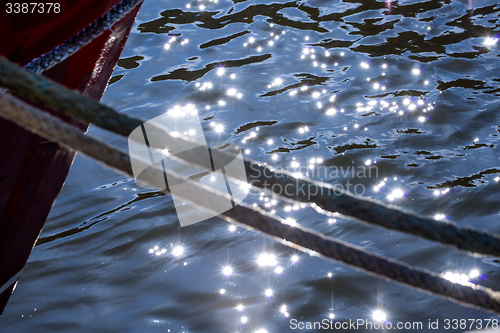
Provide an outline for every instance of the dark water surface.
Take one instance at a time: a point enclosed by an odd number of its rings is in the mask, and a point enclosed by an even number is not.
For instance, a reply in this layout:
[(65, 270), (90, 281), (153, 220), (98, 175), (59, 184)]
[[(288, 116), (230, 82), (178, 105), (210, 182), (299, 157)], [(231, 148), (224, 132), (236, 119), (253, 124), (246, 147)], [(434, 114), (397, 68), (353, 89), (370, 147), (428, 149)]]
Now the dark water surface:
[[(148, 120), (177, 105), (193, 104), (198, 108), (207, 139), (241, 146), (247, 157), (277, 166), (311, 173), (326, 180), (375, 198), (421, 214), (456, 222), (460, 225), (500, 234), (500, 121), (499, 108), (500, 84), (499, 1), (320, 1), (196, 1), (190, 2), (146, 0), (103, 101), (122, 112)], [(0, 323), (1, 332), (258, 332), (290, 332), (289, 320), (319, 321), (333, 315), (338, 320), (372, 319), (373, 311), (383, 311), (388, 322), (423, 322), (424, 329), (403, 331), (426, 332), (428, 320), (497, 318), (490, 314), (467, 308), (286, 247), (255, 232), (230, 227), (218, 218), (181, 229), (169, 194), (139, 188), (131, 181), (79, 155)], [(500, 266), (498, 258), (470, 256), (453, 248), (342, 218), (328, 219), (309, 208), (274, 202), (268, 195), (252, 194), (246, 200), (306, 226), (374, 252), (457, 279), (468, 280), (500, 291)], [(126, 149), (126, 141), (93, 127), (89, 133)], [(333, 171), (365, 168), (372, 165), (377, 172), (368, 177)]]

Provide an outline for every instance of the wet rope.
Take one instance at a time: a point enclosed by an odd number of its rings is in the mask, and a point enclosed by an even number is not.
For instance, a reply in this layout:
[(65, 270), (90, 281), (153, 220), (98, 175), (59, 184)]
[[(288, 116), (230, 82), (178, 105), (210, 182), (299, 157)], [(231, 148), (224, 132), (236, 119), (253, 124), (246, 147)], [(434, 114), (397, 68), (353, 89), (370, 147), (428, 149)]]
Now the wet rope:
[[(495, 256), (500, 256), (500, 237), (468, 228), (462, 228), (452, 223), (437, 221), (431, 218), (421, 217), (393, 206), (340, 191), (328, 184), (320, 183), (307, 179), (299, 179), (284, 171), (276, 172), (270, 167), (246, 160), (245, 164), (248, 177), (252, 185), (263, 189), (272, 190), (286, 200), (305, 202), (311, 204), (321, 212), (339, 213), (368, 223), (407, 233), (476, 253)], [(90, 122), (113, 132), (126, 136), (144, 122), (121, 114), (108, 107), (44, 78), (25, 71), (0, 57), (0, 84), (33, 104), (46, 106), (69, 115), (83, 122)], [(147, 136), (160, 138), (151, 142), (181, 142), (190, 140), (180, 136), (173, 136), (161, 129), (152, 127)], [(192, 163), (200, 163), (196, 152), (181, 156), (186, 161)], [(277, 190), (286, 186), (290, 189), (286, 194)], [(312, 189), (302, 194), (301, 188)]]
[(41, 73), (66, 59), (97, 37), (110, 28), (124, 17), (143, 0), (123, 0), (112, 8), (106, 13), (93, 22), (74, 36), (58, 46), (27, 64), (24, 68), (35, 73)]
[(23, 99), (35, 105), (42, 105), (57, 111), (65, 113), (83, 123), (94, 123), (115, 133), (127, 136), (137, 127), (143, 124), (143, 121), (132, 119), (124, 115), (120, 114), (108, 107), (54, 82), (43, 77), (24, 70), (4, 58), (0, 57), (0, 85), (6, 88)]
[(71, 126), (46, 113), (42, 112), (14, 97), (0, 92), (0, 115), (5, 118), (41, 136), (74, 150), (78, 150), (91, 157), (100, 161), (103, 163), (128, 174), (132, 174), (132, 170), (129, 155), (115, 148), (110, 146), (99, 140), (85, 134)]
[(0, 286), (0, 295), (6, 290), (13, 285), (14, 285), (19, 278), (22, 272), (22, 269), (15, 274), (7, 281)]
[[(272, 216), (260, 209), (241, 204), (228, 211), (221, 214), (222, 218), (254, 230), (258, 230), (281, 241), (286, 245), (315, 251), (321, 256), (332, 260), (341, 262), (376, 276), (381, 277), (455, 301), (464, 305), (471, 306), (496, 313), (500, 313), (500, 293), (485, 287), (473, 285), (463, 285), (454, 283), (445, 279), (440, 275), (421, 269), (412, 267), (404, 263), (368, 252), (363, 249), (321, 234), (306, 228), (287, 225), (283, 218)], [(80, 151), (91, 157), (97, 156), (98, 160), (130, 177), (132, 173), (128, 154), (110, 146), (90, 136), (85, 135), (78, 130), (47, 114), (38, 110), (14, 97), (4, 94), (0, 94), (0, 115), (36, 133), (71, 149)], [(192, 182), (184, 182), (187, 188), (184, 199), (190, 201), (191, 196), (202, 196), (212, 200), (201, 200), (193, 203), (203, 209), (215, 213), (213, 209), (220, 198), (228, 199), (227, 194), (223, 194), (203, 185)], [(183, 183), (183, 177), (172, 171), (153, 167), (150, 172), (157, 172), (176, 183)]]

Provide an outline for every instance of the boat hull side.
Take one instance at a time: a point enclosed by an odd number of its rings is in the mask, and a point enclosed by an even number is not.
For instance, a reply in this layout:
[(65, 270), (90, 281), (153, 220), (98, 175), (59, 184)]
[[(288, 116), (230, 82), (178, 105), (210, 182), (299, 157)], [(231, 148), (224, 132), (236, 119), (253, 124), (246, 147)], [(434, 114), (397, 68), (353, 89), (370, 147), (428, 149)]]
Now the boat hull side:
[[(25, 264), (68, 173), (75, 156), (74, 152), (29, 132), (8, 121), (0, 118), (0, 151), (2, 155), (0, 162), (0, 287), (21, 271)], [(44, 75), (62, 83), (72, 89), (77, 89), (87, 96), (98, 100), (102, 95), (130, 31), (139, 7), (138, 6), (108, 31), (97, 38), (66, 60), (44, 73)], [(16, 280), (0, 294), (0, 315), (17, 282)], [(85, 131), (89, 124), (82, 124), (49, 110), (45, 110)], [(105, 9), (107, 10), (114, 3), (110, 3)]]

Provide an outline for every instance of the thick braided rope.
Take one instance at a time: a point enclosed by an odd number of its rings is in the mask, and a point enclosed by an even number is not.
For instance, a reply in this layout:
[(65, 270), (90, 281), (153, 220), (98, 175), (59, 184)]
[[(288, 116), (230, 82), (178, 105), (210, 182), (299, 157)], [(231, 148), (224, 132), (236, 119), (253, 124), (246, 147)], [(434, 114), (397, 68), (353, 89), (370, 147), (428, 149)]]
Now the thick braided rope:
[(93, 22), (74, 36), (58, 46), (27, 64), (23, 68), (35, 73), (41, 73), (66, 59), (97, 37), (110, 28), (124, 17), (138, 4), (144, 0), (123, 0), (112, 8), (106, 13)]
[(298, 245), (302, 248), (313, 250), (327, 258), (342, 262), (365, 272), (425, 291), (431, 294), (441, 296), (463, 304), (471, 305), (498, 313), (500, 306), (500, 293), (487, 288), (472, 285), (468, 286), (453, 283), (434, 273), (422, 269), (414, 268), (401, 262), (368, 252), (360, 248), (304, 228), (291, 226), (283, 223), (283, 220), (268, 216), (265, 212), (257, 208), (239, 205), (227, 212), (222, 214), (227, 218), (238, 223), (261, 231), (267, 235), (271, 235), (282, 241), (286, 241)]
[(143, 122), (120, 114), (110, 108), (52, 81), (40, 76), (21, 69), (20, 67), (8, 61), (7, 59), (0, 57), (0, 85), (5, 87), (14, 94), (35, 105), (44, 106), (66, 114), (86, 124), (90, 122), (103, 127), (113, 132), (126, 136), (130, 134), (132, 130), (141, 125)]
[[(454, 224), (420, 216), (404, 211), (398, 207), (385, 204), (377, 201), (340, 191), (329, 184), (316, 182), (308, 179), (299, 179), (290, 173), (285, 171), (278, 172), (269, 177), (269, 167), (257, 165), (249, 161), (245, 161), (248, 172), (248, 176), (252, 185), (261, 188), (266, 188), (287, 199), (307, 203), (313, 203), (315, 208), (321, 213), (330, 212), (336, 212), (371, 224), (375, 224), (390, 229), (404, 232), (438, 242), (455, 246), (460, 249), (472, 252), (500, 256), (500, 240), (498, 236), (477, 231), (472, 229), (459, 227)], [(280, 190), (292, 183), (294, 188), (287, 192)]]
[[(403, 263), (374, 254), (357, 247), (302, 227), (293, 227), (284, 223), (283, 219), (269, 215), (263, 210), (245, 205), (240, 205), (220, 215), (221, 217), (274, 237), (282, 241), (287, 245), (315, 251), (324, 257), (347, 264), (374, 275), (382, 277), (453, 300), (462, 304), (479, 308), (500, 314), (500, 293), (484, 287), (462, 285), (451, 282), (434, 273), (419, 269), (413, 268)], [(34, 132), (69, 148), (80, 151), (131, 177), (130, 161), (127, 154), (96, 139), (85, 135), (78, 130), (49, 115), (37, 110), (14, 97), (4, 94), (0, 94), (0, 115)], [(193, 203), (203, 209), (213, 212), (214, 203), (218, 197), (228, 198), (226, 194), (221, 194), (208, 187), (192, 182), (184, 182), (189, 188), (185, 193), (185, 200), (198, 196), (213, 198), (212, 200), (201, 200)], [(183, 182), (183, 177), (172, 171), (152, 167), (152, 172), (158, 172), (163, 175), (168, 174), (168, 178), (175, 183)]]
[(0, 115), (5, 118), (43, 137), (75, 150), (79, 150), (91, 157), (113, 167), (114, 168), (128, 174), (132, 173), (131, 165), (129, 155), (114, 148), (97, 139), (86, 135), (77, 129), (65, 123), (46, 113), (42, 112), (14, 97), (0, 92)]
[[(467, 251), (494, 256), (500, 256), (500, 237), (471, 229), (459, 227), (452, 223), (441, 222), (430, 218), (420, 217), (396, 207), (379, 202), (340, 191), (328, 184), (320, 183), (306, 179), (298, 179), (286, 171), (275, 172), (269, 167), (260, 165), (250, 160), (245, 160), (247, 175), (252, 185), (265, 189), (278, 190), (279, 186), (272, 186), (279, 183), (282, 188), (289, 185), (291, 195), (282, 192), (276, 193), (284, 199), (311, 203), (321, 210), (340, 213), (348, 217), (353, 217), (364, 222), (411, 234), (431, 240), (454, 246)], [(46, 106), (71, 116), (83, 122), (91, 122), (101, 127), (116, 133), (127, 136), (137, 127), (143, 124), (143, 121), (121, 114), (106, 106), (70, 90), (40, 76), (24, 71), (17, 66), (0, 57), (0, 84), (33, 104)], [(151, 140), (161, 142), (177, 142), (191, 140), (179, 135), (175, 137), (163, 130), (152, 127), (149, 136), (158, 136), (160, 140)], [(193, 151), (193, 154), (185, 153), (182, 157), (186, 162), (197, 163), (199, 160)], [(299, 190), (304, 187), (311, 189), (304, 194)]]

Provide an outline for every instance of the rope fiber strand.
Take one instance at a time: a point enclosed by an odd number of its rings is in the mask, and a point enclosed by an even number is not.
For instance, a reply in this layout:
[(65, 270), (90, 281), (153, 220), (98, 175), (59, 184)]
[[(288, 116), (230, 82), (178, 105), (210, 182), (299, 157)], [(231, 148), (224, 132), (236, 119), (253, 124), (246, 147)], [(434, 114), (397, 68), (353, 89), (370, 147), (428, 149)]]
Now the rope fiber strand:
[[(500, 293), (482, 286), (456, 284), (436, 274), (422, 269), (414, 268), (398, 261), (374, 254), (360, 248), (299, 226), (295, 227), (286, 224), (282, 218), (273, 216), (262, 210), (242, 204), (222, 214), (222, 218), (254, 230), (258, 230), (281, 241), (286, 245), (315, 251), (322, 257), (347, 264), (368, 273), (437, 295), (444, 297), (467, 306), (471, 306), (492, 312), (500, 314)], [(71, 149), (80, 151), (91, 157), (97, 156), (98, 160), (130, 177), (132, 173), (129, 156), (125, 153), (83, 133), (69, 125), (21, 101), (15, 97), (0, 92), (0, 114), (7, 119), (11, 120), (35, 133), (54, 141)], [(189, 200), (192, 195), (201, 194), (215, 198), (227, 195), (193, 182), (185, 182), (189, 187), (185, 200)], [(179, 182), (183, 180), (181, 176), (170, 170), (153, 167), (151, 172), (158, 172), (163, 176), (167, 176), (174, 182)], [(205, 210), (214, 212), (212, 202), (203, 201), (203, 207), (199, 202), (193, 203)]]
[[(421, 217), (394, 206), (390, 206), (381, 202), (353, 195), (346, 192), (341, 192), (328, 184), (320, 183), (307, 179), (298, 179), (289, 173), (282, 171), (277, 174), (270, 168), (249, 160), (245, 160), (247, 175), (253, 186), (265, 189), (273, 189), (273, 184), (290, 187), (289, 193), (298, 193), (293, 195), (278, 193), (287, 200), (299, 201), (313, 204), (320, 210), (336, 213), (340, 213), (347, 217), (351, 217), (364, 222), (407, 233), (445, 244), (454, 246), (460, 249), (480, 254), (500, 257), (500, 237), (468, 228), (463, 228), (451, 223), (437, 221), (431, 218)], [(0, 84), (30, 103), (49, 107), (55, 110), (69, 115), (85, 123), (89, 122), (115, 133), (127, 136), (137, 127), (143, 124), (142, 120), (135, 119), (119, 113), (110, 108), (38, 75), (25, 71), (5, 59), (0, 58)], [(162, 139), (152, 141), (165, 142), (191, 141), (182, 135), (173, 136), (161, 129), (151, 127), (150, 136), (157, 136)], [(186, 153), (181, 157), (186, 161), (192, 163), (198, 163), (199, 159), (193, 154)], [(317, 189), (316, 194), (299, 195), (301, 186)], [(219, 150), (218, 154), (225, 154)], [(163, 149), (169, 147), (157, 147)]]

